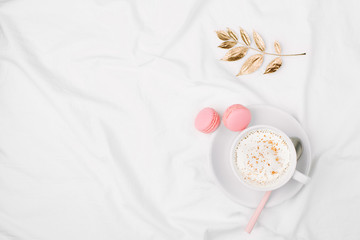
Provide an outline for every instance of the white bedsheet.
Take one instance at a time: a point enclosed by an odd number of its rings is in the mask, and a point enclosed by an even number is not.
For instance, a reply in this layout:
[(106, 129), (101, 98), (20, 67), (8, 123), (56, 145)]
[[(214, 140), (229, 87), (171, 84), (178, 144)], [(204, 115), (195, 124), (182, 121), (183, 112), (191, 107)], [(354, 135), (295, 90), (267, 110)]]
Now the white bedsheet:
[[(176, 1), (154, 0), (63, 0), (59, 1), (39, 0), (0, 0), (0, 240), (104, 240), (127, 239), (185, 240), (195, 239), (214, 240), (237, 239), (360, 239), (360, 134), (360, 83), (359, 76), (360, 58), (359, 1), (295, 1), (275, 0), (271, 1), (233, 0), (224, 1), (190, 0)], [(208, 152), (211, 136), (196, 132), (193, 126), (194, 117), (201, 108), (211, 105), (221, 113), (232, 103), (251, 104), (268, 104), (284, 109), (296, 117), (309, 134), (313, 150), (312, 181), (292, 199), (279, 206), (264, 210), (250, 238), (243, 233), (253, 210), (238, 205), (227, 198), (217, 186), (208, 168)], [(216, 47), (220, 42), (213, 31), (230, 27), (238, 31), (239, 25), (250, 32), (254, 29), (261, 34), (270, 49), (273, 41), (279, 40), (285, 53), (307, 52), (306, 56), (284, 58), (283, 67), (276, 74), (262, 75), (260, 71), (247, 76), (235, 77), (243, 61), (231, 63), (218, 61), (226, 51)], [(272, 58), (266, 57), (263, 68)]]

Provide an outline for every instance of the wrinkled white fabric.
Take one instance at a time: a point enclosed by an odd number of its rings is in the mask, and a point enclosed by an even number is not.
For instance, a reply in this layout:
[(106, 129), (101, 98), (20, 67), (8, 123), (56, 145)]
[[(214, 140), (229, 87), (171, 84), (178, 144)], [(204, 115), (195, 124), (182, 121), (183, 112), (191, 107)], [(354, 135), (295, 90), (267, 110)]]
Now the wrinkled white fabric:
[[(181, 240), (199, 239), (210, 240), (241, 239), (360, 239), (360, 174), (360, 124), (360, 85), (359, 76), (360, 56), (359, 3), (355, 0), (341, 1), (229, 0), (225, 1), (191, 0), (176, 1), (154, 0), (31, 0), (0, 0), (0, 239), (68, 240), (77, 239), (98, 240), (132, 239)], [(313, 150), (312, 181), (293, 198), (281, 205), (264, 210), (250, 237), (243, 233), (253, 211), (229, 200), (216, 185), (208, 166), (208, 152), (211, 136), (199, 133), (193, 127), (194, 116), (202, 107), (210, 106), (223, 113), (226, 107), (235, 103), (248, 104), (269, 104), (286, 110), (297, 118), (309, 135)], [(273, 51), (272, 42), (279, 39), (284, 53), (308, 52), (306, 56), (283, 58), (283, 66), (277, 73), (266, 75), (261, 73), (272, 57), (267, 56), (261, 70), (251, 75), (236, 77), (243, 60), (231, 63), (219, 61), (226, 51), (216, 47), (220, 42), (213, 31), (230, 27), (238, 31), (239, 25), (250, 32), (254, 29), (262, 35), (269, 50)]]

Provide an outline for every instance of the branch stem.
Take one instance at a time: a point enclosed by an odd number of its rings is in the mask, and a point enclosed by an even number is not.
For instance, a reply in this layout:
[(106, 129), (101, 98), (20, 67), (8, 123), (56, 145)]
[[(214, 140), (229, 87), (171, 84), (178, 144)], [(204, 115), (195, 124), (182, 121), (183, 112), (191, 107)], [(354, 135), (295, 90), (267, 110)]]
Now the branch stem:
[(282, 56), (293, 56), (306, 55), (306, 53), (292, 54), (282, 54), (270, 53), (264, 52), (255, 48), (251, 47), (239, 42), (238, 40), (237, 43), (237, 44), (241, 44), (243, 46), (256, 51), (262, 53), (266, 55)]

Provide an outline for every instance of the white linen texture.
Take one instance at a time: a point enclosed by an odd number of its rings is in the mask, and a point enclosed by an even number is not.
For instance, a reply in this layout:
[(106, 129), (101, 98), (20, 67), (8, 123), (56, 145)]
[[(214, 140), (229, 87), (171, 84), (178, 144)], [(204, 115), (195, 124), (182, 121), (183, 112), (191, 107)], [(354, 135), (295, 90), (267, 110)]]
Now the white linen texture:
[[(359, 78), (360, 54), (360, 2), (353, 0), (284, 1), (236, 0), (184, 0), (180, 1), (152, 0), (0, 0), (0, 240), (116, 240), (120, 239), (195, 240), (265, 239), (270, 240), (294, 239), (301, 240), (343, 239), (348, 240), (360, 239), (360, 113), (360, 82)], [(226, 197), (216, 184), (209, 168), (208, 156), (211, 136), (196, 131), (193, 124), (196, 113), (205, 107), (213, 107), (222, 115), (226, 108), (235, 103), (246, 105), (267, 104), (283, 109), (296, 117), (308, 134), (312, 148), (311, 182), (291, 199), (278, 206), (264, 209), (251, 235), (245, 234), (244, 229), (254, 210), (238, 205)], [(274, 58), (266, 56), (261, 70), (249, 75), (235, 77), (244, 61), (229, 62), (219, 61), (227, 51), (216, 47), (221, 43), (214, 32), (227, 27), (239, 32), (240, 26), (250, 33), (255, 29), (264, 38), (267, 49), (273, 52), (273, 41), (279, 40), (283, 53), (307, 52), (306, 56), (284, 57), (282, 67), (275, 73), (263, 75), (266, 65)]]

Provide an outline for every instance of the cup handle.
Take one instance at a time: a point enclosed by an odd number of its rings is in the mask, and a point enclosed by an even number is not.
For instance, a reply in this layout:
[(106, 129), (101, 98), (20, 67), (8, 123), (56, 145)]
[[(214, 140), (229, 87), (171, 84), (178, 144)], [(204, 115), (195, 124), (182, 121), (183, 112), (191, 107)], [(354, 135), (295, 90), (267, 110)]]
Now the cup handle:
[(296, 170), (295, 169), (294, 175), (291, 177), (295, 180), (303, 184), (305, 184), (309, 182), (310, 178), (310, 177)]

